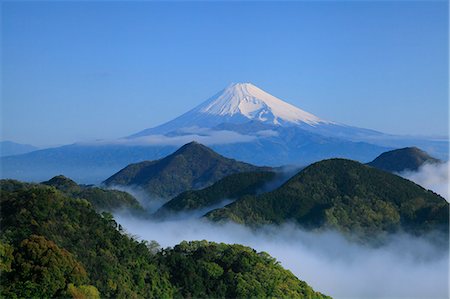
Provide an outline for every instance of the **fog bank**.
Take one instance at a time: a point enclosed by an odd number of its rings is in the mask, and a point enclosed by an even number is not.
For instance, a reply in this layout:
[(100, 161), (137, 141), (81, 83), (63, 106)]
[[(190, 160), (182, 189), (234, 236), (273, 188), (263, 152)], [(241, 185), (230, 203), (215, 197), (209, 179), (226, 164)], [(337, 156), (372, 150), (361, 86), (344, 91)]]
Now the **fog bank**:
[(316, 290), (337, 298), (448, 298), (448, 254), (447, 249), (438, 248), (424, 239), (400, 234), (395, 236), (382, 248), (371, 248), (349, 242), (336, 232), (313, 233), (304, 231), (293, 225), (286, 225), (279, 227), (267, 226), (256, 232), (236, 224), (215, 224), (198, 219), (170, 220), (159, 222), (132, 218), (119, 213), (115, 219), (130, 233), (146, 240), (156, 240), (162, 247), (173, 246), (184, 240), (206, 240), (218, 242), (243, 244), (252, 247), (258, 251), (266, 251), (281, 262), (282, 266), (290, 270), (302, 280), (306, 281)]
[(449, 201), (449, 183), (450, 185), (449, 176), (449, 163), (448, 161), (444, 163), (434, 164), (425, 164), (420, 167), (417, 171), (406, 171), (399, 173), (399, 175), (414, 182), (419, 185), (425, 188), (433, 191), (437, 193)]

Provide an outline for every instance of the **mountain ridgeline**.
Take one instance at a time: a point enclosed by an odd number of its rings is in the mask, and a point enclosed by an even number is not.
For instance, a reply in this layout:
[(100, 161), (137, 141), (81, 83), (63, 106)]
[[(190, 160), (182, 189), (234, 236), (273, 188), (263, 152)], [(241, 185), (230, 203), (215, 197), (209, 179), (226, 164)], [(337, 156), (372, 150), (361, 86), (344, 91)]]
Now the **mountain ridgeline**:
[(23, 154), (31, 152), (37, 150), (38, 148), (32, 145), (26, 144), (22, 144), (9, 141), (0, 141), (0, 157)]
[[(0, 202), (2, 212), (0, 222), (2, 228), (1, 245), (8, 254), (1, 260), (7, 270), (2, 273), (1, 292), (5, 298), (45, 298), (58, 297), (65, 298), (76, 297), (72, 292), (81, 292), (87, 288), (100, 297), (130, 298), (145, 297), (149, 298), (169, 296), (175, 292), (166, 275), (152, 261), (152, 257), (145, 244), (134, 241), (122, 233), (110, 214), (99, 215), (87, 200), (70, 197), (54, 188), (46, 185), (24, 184), (17, 181), (3, 180), (0, 184), (2, 197)], [(73, 277), (71, 265), (77, 265), (79, 275)], [(85, 295), (85, 298), (97, 297)]]
[(180, 194), (166, 203), (156, 212), (154, 216), (159, 217), (169, 216), (178, 212), (190, 212), (196, 210), (211, 208), (227, 200), (233, 200), (245, 195), (253, 195), (259, 192), (263, 192), (277, 177), (276, 172), (263, 171), (258, 172), (245, 172), (230, 175), (218, 181), (209, 187), (199, 190), (194, 190), (186, 191)]
[[(222, 157), (206, 147), (197, 143), (191, 143), (182, 147), (173, 154), (161, 160), (147, 163), (158, 166), (149, 169), (138, 167), (137, 171), (127, 176), (134, 185), (143, 187), (150, 191), (164, 190), (166, 194), (181, 192), (166, 203), (152, 216), (163, 218), (171, 215), (195, 212), (194, 216), (204, 212), (207, 219), (214, 221), (231, 221), (256, 227), (261, 225), (294, 222), (307, 229), (334, 229), (364, 242), (377, 242), (389, 234), (401, 231), (418, 235), (425, 234), (432, 231), (448, 232), (448, 203), (440, 196), (394, 174), (355, 161), (343, 159), (332, 159), (320, 161), (305, 168), (274, 190), (267, 188), (269, 184), (279, 180), (279, 174), (275, 170), (267, 171), (261, 167), (256, 171), (244, 171), (249, 167), (255, 167)], [(191, 190), (199, 178), (205, 183), (204, 176), (209, 176), (209, 186), (199, 190)], [(411, 150), (397, 150), (397, 160), (402, 162), (402, 154), (409, 158)], [(235, 166), (233, 174), (225, 176), (224, 171), (216, 171), (230, 165)], [(124, 169), (129, 173), (134, 169), (132, 165)]]
[(96, 210), (101, 211), (107, 211), (111, 212), (122, 209), (126, 209), (132, 212), (139, 213), (143, 213), (144, 209), (136, 199), (128, 193), (116, 190), (109, 190), (93, 186), (79, 185), (69, 178), (59, 175), (47, 181), (42, 182), (41, 184), (51, 186), (71, 197), (85, 199), (91, 203)]
[[(196, 140), (208, 145), (221, 155), (256, 165), (265, 165), (275, 167), (286, 165), (304, 166), (324, 159), (337, 157), (356, 160), (366, 163), (388, 150), (410, 146), (416, 146), (441, 159), (448, 159), (449, 145), (448, 139), (422, 138), (389, 135), (368, 129), (354, 127), (322, 119), (315, 115), (278, 98), (250, 83), (236, 83), (230, 85), (187, 112), (158, 126), (142, 130), (127, 137), (114, 140), (102, 140), (86, 143), (81, 142), (59, 147), (44, 149), (25, 154), (0, 158), (3, 178), (12, 178), (30, 181), (40, 181), (61, 173), (82, 183), (98, 183), (127, 165), (143, 161), (153, 161), (159, 159), (172, 152), (186, 140)], [(159, 190), (162, 196), (173, 195), (171, 191)], [(152, 115), (150, 110), (147, 115)]]
[(103, 182), (108, 186), (125, 186), (138, 187), (144, 190), (151, 196), (163, 198), (171, 198), (187, 190), (204, 188), (223, 178), (228, 175), (241, 172), (254, 171), (266, 171), (272, 169), (268, 167), (259, 167), (246, 163), (223, 157), (207, 147), (196, 142), (192, 142), (183, 146), (172, 154), (162, 159), (154, 161), (147, 161), (129, 165)]
[(0, 180), (0, 206), (1, 210), (0, 225), (2, 229), (0, 236), (0, 298), (204, 298), (330, 298), (315, 291), (308, 285), (280, 266), (277, 261), (264, 252), (259, 253), (252, 249), (241, 245), (219, 244), (205, 241), (183, 242), (173, 248), (160, 249), (156, 242), (139, 242), (126, 234), (109, 213), (98, 214), (87, 200), (72, 197), (50, 186), (39, 184), (29, 184), (11, 180)]
[(374, 240), (387, 234), (402, 231), (418, 235), (435, 230), (448, 234), (449, 214), (449, 204), (444, 198), (409, 181), (400, 177), (351, 160), (339, 159), (331, 159), (315, 163), (305, 168), (276, 190), (259, 195), (247, 195), (224, 207), (207, 213), (205, 217), (213, 221), (231, 221), (252, 226), (293, 222), (309, 229), (336, 229), (347, 235), (351, 235), (363, 240)]
[(426, 152), (416, 147), (408, 147), (406, 148), (398, 149), (386, 152), (383, 153), (376, 158), (371, 162), (366, 164), (389, 172), (394, 172), (398, 173), (404, 171), (416, 171), (420, 167), (426, 163), (431, 164), (436, 164), (441, 162), (440, 160), (435, 158), (431, 156)]

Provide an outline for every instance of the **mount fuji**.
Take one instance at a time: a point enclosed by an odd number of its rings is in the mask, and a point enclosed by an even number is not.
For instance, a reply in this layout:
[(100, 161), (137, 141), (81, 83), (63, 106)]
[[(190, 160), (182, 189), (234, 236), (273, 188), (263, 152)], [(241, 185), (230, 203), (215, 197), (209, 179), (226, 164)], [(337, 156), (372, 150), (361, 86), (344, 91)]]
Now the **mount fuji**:
[[(297, 154), (301, 152), (303, 156), (288, 158), (282, 161), (273, 161), (274, 164), (285, 163), (289, 164), (308, 163), (327, 155), (327, 150), (332, 155), (342, 155), (348, 158), (363, 160), (371, 159), (374, 151), (384, 150), (414, 144), (440, 157), (446, 157), (448, 150), (448, 141), (386, 134), (373, 130), (360, 128), (322, 119), (315, 115), (286, 102), (270, 94), (250, 83), (233, 83), (193, 109), (168, 122), (153, 128), (146, 129), (127, 137), (125, 139), (153, 143), (163, 143), (170, 144), (180, 139), (180, 144), (191, 139), (216, 147), (219, 152), (224, 152), (224, 145), (216, 146), (221, 143), (233, 144), (233, 138), (235, 143), (255, 141), (263, 142), (269, 139), (275, 143), (287, 146), (297, 145)], [(263, 156), (260, 160), (228, 151), (230, 155), (250, 160), (255, 163), (273, 163)], [(319, 148), (313, 150), (319, 152), (315, 156), (309, 147), (316, 144)], [(303, 146), (308, 146), (304, 150), (299, 149)], [(285, 153), (282, 149), (277, 155)], [(219, 135), (223, 137), (222, 143)]]
[(146, 129), (126, 137), (114, 140), (102, 140), (89, 143), (77, 143), (56, 148), (41, 150), (21, 155), (2, 157), (2, 177), (15, 178), (25, 180), (43, 180), (58, 174), (63, 174), (81, 182), (99, 182), (129, 164), (147, 160), (159, 159), (171, 153), (184, 144), (194, 141), (205, 144), (220, 154), (232, 158), (258, 165), (272, 166), (293, 165), (304, 165), (327, 158), (335, 157), (348, 158), (365, 162), (370, 161), (386, 150), (403, 147), (416, 146), (443, 160), (448, 159), (448, 140), (389, 135), (372, 130), (354, 127), (322, 119), (315, 115), (292, 105), (270, 94), (250, 83), (235, 83), (227, 87), (191, 110), (172, 120), (156, 127)]
[(186, 127), (192, 127), (194, 126), (210, 128), (224, 123), (233, 124), (243, 124), (253, 120), (267, 125), (282, 126), (305, 125), (313, 127), (319, 124), (332, 124), (332, 122), (322, 120), (318, 117), (312, 114), (302, 110), (273, 96), (250, 83), (234, 83), (188, 112), (175, 119), (157, 127), (144, 130), (130, 137), (136, 137), (154, 134), (165, 134), (171, 131)]

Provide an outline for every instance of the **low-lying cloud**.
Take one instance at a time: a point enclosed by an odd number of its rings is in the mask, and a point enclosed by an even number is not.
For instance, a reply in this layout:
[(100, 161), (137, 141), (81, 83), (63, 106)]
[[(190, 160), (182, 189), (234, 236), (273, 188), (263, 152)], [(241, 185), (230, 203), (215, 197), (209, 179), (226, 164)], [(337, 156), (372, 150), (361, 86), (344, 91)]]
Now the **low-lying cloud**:
[(166, 135), (162, 134), (154, 134), (145, 136), (130, 138), (125, 138), (106, 140), (98, 140), (91, 142), (84, 142), (78, 144), (89, 145), (113, 145), (136, 146), (181, 146), (192, 141), (196, 141), (209, 146), (214, 145), (252, 142), (258, 139), (274, 137), (278, 136), (278, 132), (271, 130), (261, 130), (251, 134), (243, 134), (238, 132), (227, 130), (215, 130), (210, 128), (196, 127), (185, 127)]
[(278, 227), (267, 226), (257, 231), (232, 223), (216, 224), (200, 219), (175, 219), (163, 221), (142, 220), (119, 214), (115, 218), (128, 232), (145, 240), (156, 240), (164, 247), (173, 246), (184, 240), (206, 240), (231, 244), (235, 243), (247, 245), (259, 251), (266, 251), (281, 262), (283, 266), (308, 283), (316, 290), (337, 298), (448, 298), (448, 267), (449, 257), (447, 249), (437, 247), (425, 239), (402, 234), (394, 235), (385, 246), (378, 248), (368, 247), (350, 242), (338, 233), (332, 231), (317, 233), (305, 231), (291, 224)]
[[(163, 247), (173, 246), (184, 240), (205, 240), (250, 246), (258, 251), (266, 251), (281, 262), (282, 266), (292, 271), (295, 275), (309, 284), (316, 290), (338, 299), (363, 298), (428, 298), (449, 298), (449, 257), (448, 248), (439, 247), (428, 240), (433, 238), (420, 238), (405, 234), (394, 234), (384, 246), (375, 248), (351, 242), (335, 231), (317, 232), (304, 231), (292, 223), (281, 226), (266, 226), (256, 231), (246, 227), (232, 223), (218, 224), (197, 218), (207, 211), (199, 210), (163, 220), (149, 220), (134, 218), (124, 213), (115, 215), (117, 221), (132, 235), (145, 240), (156, 240)], [(449, 162), (442, 164), (426, 164), (417, 171), (402, 172), (400, 175), (426, 188), (440, 194), (448, 200), (448, 181)], [(143, 197), (146, 193), (140, 193), (134, 189), (128, 188), (124, 190), (130, 192), (144, 204), (149, 211), (154, 211), (164, 202)]]
[(100, 140), (93, 142), (82, 144), (97, 145), (113, 145), (136, 146), (181, 146), (192, 141), (196, 141), (209, 146), (213, 145), (252, 142), (259, 138), (264, 138), (273, 136), (273, 133), (265, 131), (261, 131), (261, 135), (259, 132), (255, 135), (249, 135), (227, 130), (214, 130), (203, 128), (195, 132), (181, 132), (180, 130), (181, 135), (167, 135), (157, 134), (132, 138), (125, 138), (109, 140)]
[[(149, 214), (156, 212), (163, 204), (167, 202), (167, 199), (151, 197), (148, 194), (145, 190), (137, 186), (130, 186), (116, 185), (108, 186), (108, 189), (123, 191), (128, 193), (132, 195)], [(127, 213), (127, 210), (122, 212)]]
[(425, 164), (420, 167), (417, 171), (406, 171), (399, 173), (399, 175), (414, 182), (419, 185), (425, 188), (433, 191), (437, 193), (449, 201), (449, 183), (450, 185), (449, 176), (449, 161), (444, 163), (434, 164)]

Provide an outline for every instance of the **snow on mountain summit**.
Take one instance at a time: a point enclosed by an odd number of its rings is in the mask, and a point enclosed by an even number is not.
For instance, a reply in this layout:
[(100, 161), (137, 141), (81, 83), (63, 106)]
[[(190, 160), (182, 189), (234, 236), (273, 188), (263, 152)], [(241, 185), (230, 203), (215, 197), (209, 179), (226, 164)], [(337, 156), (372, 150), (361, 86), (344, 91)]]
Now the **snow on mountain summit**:
[(242, 124), (251, 121), (256, 121), (264, 124), (281, 126), (304, 125), (311, 128), (322, 124), (335, 124), (332, 122), (322, 120), (316, 116), (300, 109), (273, 96), (250, 83), (234, 83), (229, 86), (191, 110), (174, 119), (159, 126), (141, 131), (128, 137), (131, 138), (145, 136), (155, 134), (165, 134), (176, 131), (184, 130), (187, 128), (212, 128), (223, 123)]
[(288, 122), (297, 124), (302, 123), (313, 125), (323, 122), (325, 122), (316, 116), (300, 109), (277, 98), (250, 83), (236, 83), (231, 85), (196, 108), (196, 112), (224, 116), (242, 115), (251, 120), (257, 120), (262, 122), (276, 124), (276, 125)]

